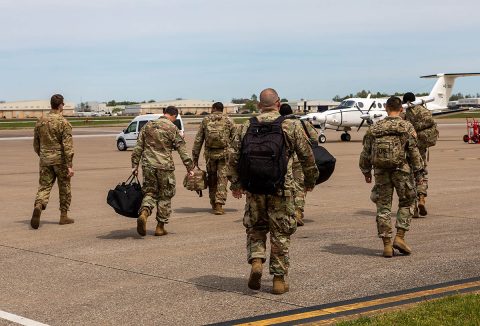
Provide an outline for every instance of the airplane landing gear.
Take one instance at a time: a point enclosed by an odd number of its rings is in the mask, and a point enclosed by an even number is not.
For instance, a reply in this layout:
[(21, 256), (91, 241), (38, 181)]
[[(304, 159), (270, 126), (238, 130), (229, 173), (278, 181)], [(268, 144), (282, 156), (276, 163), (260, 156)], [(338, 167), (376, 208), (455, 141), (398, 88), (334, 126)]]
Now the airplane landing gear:
[(320, 134), (318, 138), (319, 143), (325, 143), (326, 141), (326, 136), (324, 134)]
[(341, 135), (341, 140), (347, 142), (351, 140), (351, 135), (348, 133), (346, 132)]

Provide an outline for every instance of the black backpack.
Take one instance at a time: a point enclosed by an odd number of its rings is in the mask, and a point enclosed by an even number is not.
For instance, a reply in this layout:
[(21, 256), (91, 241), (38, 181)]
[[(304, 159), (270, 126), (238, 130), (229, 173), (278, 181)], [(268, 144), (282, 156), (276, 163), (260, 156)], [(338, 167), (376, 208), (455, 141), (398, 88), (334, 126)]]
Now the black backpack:
[[(321, 146), (315, 140), (311, 145), (317, 168), (319, 171), (319, 176), (316, 181), (316, 185), (324, 182), (328, 180), (333, 173), (335, 168), (336, 161), (335, 157), (328, 152), (325, 148)], [(306, 134), (308, 135), (308, 131), (305, 125), (303, 120), (300, 120)]]
[(284, 133), (283, 134), (282, 124), (286, 117), (281, 116), (272, 122), (259, 122), (256, 117), (250, 118), (250, 124), (244, 137), (243, 136), (238, 171), (241, 184), (244, 189), (253, 194), (276, 194), (278, 190), (283, 188), (285, 177), (287, 171), (288, 159)]
[(137, 177), (132, 174), (127, 181), (117, 185), (114, 190), (109, 190), (107, 198), (107, 203), (114, 209), (116, 213), (127, 217), (136, 218), (139, 216), (139, 211), (142, 202), (143, 196), (140, 183)]

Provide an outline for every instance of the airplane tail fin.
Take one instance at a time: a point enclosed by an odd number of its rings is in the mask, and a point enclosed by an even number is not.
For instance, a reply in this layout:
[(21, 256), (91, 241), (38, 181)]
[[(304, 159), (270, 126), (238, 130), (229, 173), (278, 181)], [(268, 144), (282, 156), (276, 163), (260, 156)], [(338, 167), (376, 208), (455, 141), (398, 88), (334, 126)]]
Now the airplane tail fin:
[(429, 97), (433, 97), (434, 101), (432, 103), (439, 107), (447, 108), (449, 100), (450, 99), (455, 81), (455, 79), (459, 77), (476, 76), (480, 76), (480, 73), (438, 73), (440, 74), (422, 76), (419, 78), (438, 78), (438, 79), (430, 93)]

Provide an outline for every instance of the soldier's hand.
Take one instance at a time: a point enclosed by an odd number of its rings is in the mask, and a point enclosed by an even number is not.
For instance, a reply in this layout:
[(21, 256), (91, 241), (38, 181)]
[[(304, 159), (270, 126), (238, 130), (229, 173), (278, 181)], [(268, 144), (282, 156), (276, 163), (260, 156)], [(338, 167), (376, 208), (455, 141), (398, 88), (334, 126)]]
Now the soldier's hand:
[(68, 168), (68, 172), (67, 176), (70, 178), (74, 176), (74, 172), (73, 168)]
[(138, 174), (138, 166), (136, 166), (132, 168), (132, 175), (137, 176)]
[(372, 174), (370, 173), (366, 173), (368, 174), (364, 174), (365, 179), (366, 183), (371, 183), (372, 181)]
[(243, 194), (243, 190), (242, 189), (238, 189), (236, 190), (232, 190), (232, 194), (234, 198), (239, 199), (241, 199)]
[(194, 172), (195, 171), (191, 170), (187, 172), (189, 176), (194, 176)]

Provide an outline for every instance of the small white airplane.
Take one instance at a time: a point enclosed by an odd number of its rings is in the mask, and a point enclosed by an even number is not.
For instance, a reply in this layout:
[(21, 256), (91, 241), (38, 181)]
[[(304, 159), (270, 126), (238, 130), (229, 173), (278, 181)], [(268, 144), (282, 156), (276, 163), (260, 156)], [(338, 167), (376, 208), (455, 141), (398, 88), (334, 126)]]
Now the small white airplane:
[[(315, 127), (320, 129), (319, 142), (326, 143), (325, 129), (331, 129), (344, 132), (341, 136), (341, 141), (350, 141), (351, 137), (349, 133), (353, 128), (357, 128), (357, 132), (363, 126), (366, 120), (370, 124), (382, 119), (387, 116), (385, 109), (385, 105), (388, 98), (371, 98), (369, 93), (368, 98), (350, 98), (343, 100), (338, 107), (322, 112), (314, 113), (310, 113), (300, 118), (311, 121)], [(448, 109), (448, 102), (453, 90), (455, 79), (459, 77), (474, 76), (480, 76), (480, 73), (440, 73), (435, 75), (422, 76), (419, 78), (438, 78), (438, 79), (429, 95), (425, 97), (418, 97), (434, 115)], [(450, 110), (449, 112), (455, 112)]]

